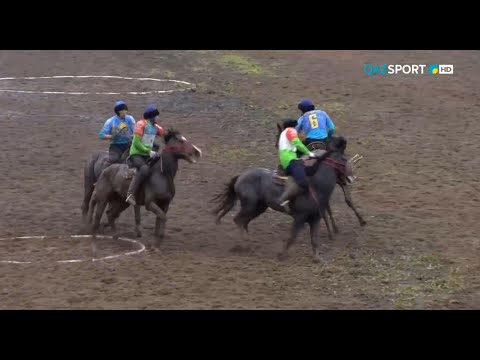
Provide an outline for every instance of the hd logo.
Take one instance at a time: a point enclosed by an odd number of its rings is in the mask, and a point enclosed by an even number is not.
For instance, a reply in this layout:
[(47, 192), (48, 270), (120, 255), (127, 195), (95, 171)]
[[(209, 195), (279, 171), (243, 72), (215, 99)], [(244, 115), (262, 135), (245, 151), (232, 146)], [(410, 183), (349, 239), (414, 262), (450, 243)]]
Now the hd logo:
[(435, 75), (438, 74), (453, 74), (453, 65), (446, 65), (433, 64), (429, 65), (429, 74)]

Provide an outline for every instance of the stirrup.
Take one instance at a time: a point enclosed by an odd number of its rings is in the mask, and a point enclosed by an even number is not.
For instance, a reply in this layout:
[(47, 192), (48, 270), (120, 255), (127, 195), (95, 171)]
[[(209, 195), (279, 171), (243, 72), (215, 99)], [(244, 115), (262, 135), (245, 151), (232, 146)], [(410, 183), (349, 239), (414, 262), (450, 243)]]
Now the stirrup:
[(284, 209), (287, 214), (291, 214), (292, 212), (292, 211), (289, 205), (290, 204), (290, 200), (287, 200), (282, 203), (281, 204), (282, 208)]
[[(126, 199), (125, 202), (130, 203), (132, 205), (136, 205), (135, 199), (133, 196), (133, 192), (132, 194), (129, 194)], [(131, 198), (133, 197), (133, 199)]]

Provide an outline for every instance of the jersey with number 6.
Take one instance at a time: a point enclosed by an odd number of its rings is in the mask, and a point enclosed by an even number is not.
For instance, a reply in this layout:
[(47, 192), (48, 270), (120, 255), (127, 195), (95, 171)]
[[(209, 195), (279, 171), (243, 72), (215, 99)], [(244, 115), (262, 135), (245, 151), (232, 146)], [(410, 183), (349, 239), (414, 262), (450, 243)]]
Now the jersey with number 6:
[(328, 137), (328, 133), (334, 131), (335, 127), (332, 121), (327, 114), (327, 113), (321, 110), (312, 110), (304, 114), (298, 119), (296, 128), (297, 132), (305, 131), (306, 138), (315, 139), (323, 139)]

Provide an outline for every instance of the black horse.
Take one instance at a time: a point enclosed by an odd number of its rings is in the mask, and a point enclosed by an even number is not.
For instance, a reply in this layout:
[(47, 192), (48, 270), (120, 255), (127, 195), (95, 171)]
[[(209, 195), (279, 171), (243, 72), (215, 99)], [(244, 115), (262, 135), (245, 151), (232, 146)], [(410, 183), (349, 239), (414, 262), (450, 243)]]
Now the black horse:
[[(353, 165), (364, 158), (361, 155), (357, 154), (346, 162), (346, 173), (338, 172), (337, 184), (340, 186), (344, 194), (344, 198), (346, 203), (354, 212), (359, 222), (360, 226), (366, 226), (366, 222), (357, 210), (353, 202), (350, 190), (350, 185), (354, 180)], [(310, 150), (320, 154), (334, 146), (336, 143), (331, 141), (337, 138), (331, 137), (326, 141), (317, 141), (309, 143), (306, 147)], [(335, 222), (329, 203), (326, 208), (326, 210), (332, 223), (333, 232), (338, 234), (339, 230)], [(276, 147), (278, 147), (278, 140), (283, 130), (282, 125), (277, 123), (277, 128)], [(331, 235), (326, 216), (325, 218), (326, 225), (329, 232), (329, 236), (331, 239)], [(345, 150), (346, 148), (346, 142), (345, 144)]]

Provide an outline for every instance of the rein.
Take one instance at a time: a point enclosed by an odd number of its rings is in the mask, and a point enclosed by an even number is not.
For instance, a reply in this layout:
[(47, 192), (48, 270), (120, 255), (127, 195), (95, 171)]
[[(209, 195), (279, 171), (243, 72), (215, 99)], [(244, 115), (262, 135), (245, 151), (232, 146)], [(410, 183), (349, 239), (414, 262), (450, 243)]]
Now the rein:
[(323, 162), (332, 167), (341, 173), (342, 175), (347, 176), (346, 171), (346, 164), (327, 157), (327, 158), (324, 159)]
[[(341, 173), (342, 175), (347, 176), (346, 171), (346, 164), (335, 160), (330, 158), (331, 157), (327, 157), (322, 160), (322, 162), (323, 162), (335, 169), (336, 171)], [(317, 196), (315, 191), (311, 185), (309, 183), (308, 187), (310, 194), (314, 200), (318, 207), (320, 207), (320, 204)], [(317, 157), (317, 162), (319, 161)]]
[(166, 144), (161, 153), (160, 154), (160, 165), (162, 175), (163, 173), (163, 152), (172, 153), (185, 151), (185, 146), (183, 145), (172, 145)]

